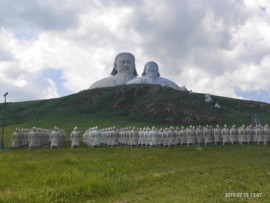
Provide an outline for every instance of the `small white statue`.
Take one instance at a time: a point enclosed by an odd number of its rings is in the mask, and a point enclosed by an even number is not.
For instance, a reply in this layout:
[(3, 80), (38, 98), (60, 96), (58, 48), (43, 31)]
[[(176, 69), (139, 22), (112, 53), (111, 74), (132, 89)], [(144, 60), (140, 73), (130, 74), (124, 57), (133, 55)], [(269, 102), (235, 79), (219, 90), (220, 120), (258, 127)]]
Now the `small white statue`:
[(21, 138), (19, 133), (19, 129), (15, 129), (17, 130), (12, 134), (11, 139), (12, 144), (11, 148), (13, 149), (17, 148), (21, 146)]
[(232, 125), (231, 129), (230, 130), (230, 138), (231, 144), (237, 143), (238, 141), (238, 128), (237, 130), (235, 125)]
[(157, 132), (155, 128), (154, 127), (153, 125), (151, 132), (150, 130), (150, 147), (155, 146), (157, 146), (158, 142), (157, 141)]
[(91, 85), (89, 89), (105, 87), (110, 87), (114, 86), (127, 84), (127, 82), (134, 78), (138, 75), (136, 71), (135, 62), (135, 57), (130, 53), (124, 52), (118, 54), (115, 59), (114, 66), (114, 67), (111, 73), (112, 76), (96, 81), (95, 83)]
[(223, 130), (222, 128), (221, 133), (223, 146), (227, 143), (231, 142), (230, 141), (230, 130), (225, 123)]
[(217, 125), (215, 129), (214, 127), (214, 137), (215, 145), (222, 142), (222, 132), (221, 134), (222, 129), (220, 128), (218, 124)]
[(71, 141), (71, 146), (72, 148), (77, 147), (79, 147), (80, 141), (80, 130), (79, 132), (77, 126), (75, 126), (73, 131), (72, 131), (70, 136), (72, 143)]
[(36, 127), (33, 127), (30, 133), (29, 134), (28, 138), (29, 142), (29, 148), (36, 147), (40, 146), (39, 145), (39, 139), (37, 135), (38, 134), (37, 131)]
[(154, 84), (169, 87), (179, 90), (179, 89), (183, 90), (185, 89), (179, 88), (179, 86), (177, 84), (172, 81), (165, 78), (161, 77), (160, 76), (157, 63), (153, 61), (150, 61), (146, 63), (144, 67), (144, 72), (143, 72), (141, 77), (138, 77), (133, 79), (126, 84)]
[(221, 108), (220, 104), (217, 102), (216, 103), (214, 107), (217, 108)]
[(50, 135), (51, 148), (54, 147), (59, 147), (59, 134), (57, 130), (57, 127), (54, 127), (54, 128)]
[(213, 101), (212, 97), (208, 94), (206, 94), (205, 97), (205, 102), (209, 103)]

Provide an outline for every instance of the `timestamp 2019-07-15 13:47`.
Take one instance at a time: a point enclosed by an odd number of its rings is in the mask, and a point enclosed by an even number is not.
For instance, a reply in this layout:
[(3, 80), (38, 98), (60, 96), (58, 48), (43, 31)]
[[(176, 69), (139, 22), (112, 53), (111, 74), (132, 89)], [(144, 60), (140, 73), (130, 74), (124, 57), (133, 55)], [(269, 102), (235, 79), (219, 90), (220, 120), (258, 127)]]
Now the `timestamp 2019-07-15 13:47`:
[(258, 198), (262, 197), (262, 193), (256, 192), (227, 192), (229, 193), (224, 193), (224, 197), (227, 198)]

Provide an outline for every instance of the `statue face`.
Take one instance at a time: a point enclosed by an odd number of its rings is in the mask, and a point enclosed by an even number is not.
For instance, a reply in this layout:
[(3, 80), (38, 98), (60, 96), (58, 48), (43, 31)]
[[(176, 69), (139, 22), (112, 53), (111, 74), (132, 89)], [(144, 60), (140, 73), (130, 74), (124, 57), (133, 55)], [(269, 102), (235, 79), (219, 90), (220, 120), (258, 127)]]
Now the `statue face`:
[(116, 68), (118, 73), (129, 73), (133, 74), (134, 69), (135, 65), (135, 62), (133, 57), (129, 54), (122, 54), (118, 56), (116, 63)]
[(146, 64), (145, 68), (145, 72), (147, 76), (153, 77), (157, 77), (159, 73), (158, 69), (158, 65), (154, 62), (150, 62)]

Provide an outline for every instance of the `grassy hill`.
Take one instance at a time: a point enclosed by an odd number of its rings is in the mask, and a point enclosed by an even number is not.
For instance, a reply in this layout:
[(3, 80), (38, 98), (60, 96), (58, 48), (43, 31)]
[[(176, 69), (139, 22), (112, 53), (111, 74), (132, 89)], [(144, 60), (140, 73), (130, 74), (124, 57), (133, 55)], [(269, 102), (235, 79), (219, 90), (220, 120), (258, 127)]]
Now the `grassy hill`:
[[(70, 149), (70, 143), (68, 140), (63, 148), (51, 149), (47, 146), (29, 150), (25, 148), (13, 150), (1, 150), (0, 160), (2, 164), (2, 168), (0, 180), (0, 202), (146, 202), (267, 202), (270, 197), (269, 176), (269, 145), (265, 146), (255, 144), (243, 145), (228, 145), (224, 146), (216, 145), (163, 148), (136, 147), (130, 148), (122, 146), (111, 148), (106, 147), (90, 148), (83, 144), (77, 149)], [(10, 136), (15, 128), (30, 128), (37, 125), (40, 127), (52, 129), (55, 125), (66, 130), (68, 134), (76, 124), (82, 132), (92, 126), (106, 127), (114, 125), (118, 127), (125, 126), (138, 126), (153, 125), (157, 126), (226, 123), (230, 125), (234, 123), (239, 125), (243, 123), (249, 124), (251, 115), (256, 113), (267, 123), (270, 119), (270, 105), (265, 103), (212, 96), (214, 103), (208, 103), (204, 102), (204, 94), (182, 92), (160, 86), (140, 85), (132, 85), (83, 91), (69, 96), (55, 99), (21, 102), (8, 104), (7, 113), (7, 124), (5, 132), (5, 147), (10, 146)], [(225, 196), (238, 193), (247, 196), (241, 197)], [(216, 101), (221, 105), (221, 109), (213, 108)]]
[[(130, 85), (107, 88), (102, 88), (82, 91), (75, 94), (55, 99), (21, 102), (8, 104), (6, 122), (8, 126), (14, 126), (27, 128), (38, 125), (45, 128), (51, 128), (55, 125), (64, 128), (71, 128), (76, 125), (81, 128), (86, 128), (97, 125), (101, 127), (109, 126), (113, 125), (117, 126), (132, 125), (138, 126), (147, 125), (154, 125), (159, 126), (166, 125), (215, 124), (249, 124), (252, 115), (257, 114), (267, 123), (270, 119), (270, 104), (252, 101), (248, 101), (215, 96), (212, 96), (213, 102), (207, 104), (204, 100), (204, 94), (177, 91), (173, 89), (159, 86), (147, 85)], [(220, 109), (213, 107), (217, 101), (221, 105)], [(2, 104), (0, 111), (2, 112)], [(2, 120), (3, 113), (0, 118)]]

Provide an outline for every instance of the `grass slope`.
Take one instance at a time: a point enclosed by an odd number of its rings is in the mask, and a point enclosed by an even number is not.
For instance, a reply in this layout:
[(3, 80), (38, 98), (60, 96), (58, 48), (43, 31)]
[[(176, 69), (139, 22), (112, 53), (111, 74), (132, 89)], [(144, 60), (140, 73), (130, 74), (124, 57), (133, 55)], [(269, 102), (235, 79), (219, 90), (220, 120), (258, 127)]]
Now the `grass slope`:
[[(211, 146), (199, 148), (194, 146), (188, 147), (166, 148), (146, 148), (142, 147), (132, 148), (123, 147), (109, 148), (97, 148), (91, 149), (84, 147), (77, 149), (62, 148), (58, 149), (41, 148), (32, 150), (25, 149), (1, 151), (0, 159), (1, 165), (0, 188), (0, 202), (19, 202), (24, 203), (41, 202), (126, 202), (174, 202), (267, 202), (270, 198), (270, 164), (269, 160), (270, 152), (268, 147), (253, 145), (231, 145), (229, 146)], [(248, 193), (249, 197), (245, 198), (225, 198), (225, 193)], [(261, 197), (253, 197), (251, 193), (261, 193)]]
[[(82, 132), (91, 126), (107, 127), (112, 126), (120, 127), (127, 126), (164, 126), (173, 125), (177, 126), (184, 125), (224, 124), (225, 123), (229, 125), (234, 124), (238, 125), (250, 123), (251, 116), (256, 113), (266, 122), (270, 122), (270, 105), (265, 103), (251, 101), (247, 101), (216, 96), (212, 96), (214, 101), (211, 103), (204, 102), (204, 94), (193, 93), (177, 91), (173, 89), (159, 86), (147, 85), (130, 85), (114, 87), (87, 90), (68, 96), (55, 99), (21, 102), (8, 104), (6, 124), (7, 123), (5, 136), (6, 144), (10, 144), (10, 136), (16, 128), (31, 128), (38, 125), (39, 127), (52, 129), (55, 126), (62, 128), (69, 134), (74, 126), (77, 126)], [(221, 109), (215, 108), (214, 105), (217, 101), (221, 106)], [(3, 114), (0, 114), (0, 122), (3, 118)], [(3, 112), (3, 105), (1, 105), (0, 112)]]

